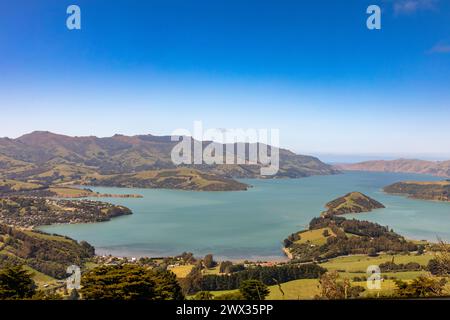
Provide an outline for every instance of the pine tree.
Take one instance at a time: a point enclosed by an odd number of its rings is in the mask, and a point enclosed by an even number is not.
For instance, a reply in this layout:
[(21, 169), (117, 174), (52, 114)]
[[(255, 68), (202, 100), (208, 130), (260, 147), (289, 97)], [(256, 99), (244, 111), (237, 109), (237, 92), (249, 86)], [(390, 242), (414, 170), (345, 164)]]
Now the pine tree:
[(0, 271), (0, 299), (24, 299), (32, 297), (36, 291), (36, 285), (32, 278), (30, 273), (23, 269), (22, 266), (14, 266), (8, 267)]

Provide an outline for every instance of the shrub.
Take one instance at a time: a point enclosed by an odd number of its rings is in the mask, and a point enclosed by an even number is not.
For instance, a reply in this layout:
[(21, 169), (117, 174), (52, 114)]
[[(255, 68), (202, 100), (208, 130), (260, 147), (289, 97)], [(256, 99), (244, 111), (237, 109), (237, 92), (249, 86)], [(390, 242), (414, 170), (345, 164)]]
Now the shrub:
[(246, 280), (241, 283), (239, 290), (245, 300), (265, 300), (265, 298), (269, 295), (270, 291), (266, 285), (265, 284), (258, 280)]

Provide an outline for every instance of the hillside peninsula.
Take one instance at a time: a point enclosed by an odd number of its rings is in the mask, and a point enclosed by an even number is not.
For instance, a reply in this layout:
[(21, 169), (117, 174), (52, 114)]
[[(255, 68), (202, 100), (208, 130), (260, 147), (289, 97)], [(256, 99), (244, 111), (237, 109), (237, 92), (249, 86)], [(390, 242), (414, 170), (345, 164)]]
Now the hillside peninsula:
[(380, 252), (410, 252), (417, 250), (417, 246), (412, 242), (408, 241), (387, 227), (371, 222), (358, 220), (354, 219), (350, 220), (340, 216), (347, 213), (354, 213), (367, 212), (379, 208), (385, 208), (382, 204), (375, 200), (359, 192), (351, 192), (326, 204), (328, 210), (322, 213), (320, 217), (312, 219), (307, 230), (300, 231), (292, 234), (285, 239), (283, 251), (287, 255), (289, 259), (301, 262), (318, 262), (337, 257), (352, 254), (361, 254), (376, 255)]
[(63, 224), (88, 223), (108, 221), (115, 217), (132, 214), (132, 211), (128, 208), (103, 202), (87, 200), (64, 200), (40, 198), (22, 197), (9, 197), (5, 198), (0, 198), (0, 223), (7, 225), (25, 228), (33, 228), (39, 226), (55, 224)]
[(391, 185), (385, 187), (384, 190), (387, 193), (393, 194), (404, 195), (410, 198), (426, 200), (442, 201), (446, 202), (450, 202), (450, 180), (443, 181), (432, 181), (428, 182), (420, 181), (407, 181), (395, 183)]
[(385, 208), (385, 206), (379, 202), (359, 192), (352, 192), (333, 200), (327, 203), (326, 206), (327, 210), (322, 213), (322, 216), (328, 217), (338, 215), (353, 213), (358, 213), (369, 212), (375, 209)]
[(435, 176), (448, 178), (450, 175), (450, 160), (446, 161), (430, 161), (415, 159), (399, 159), (395, 160), (375, 160), (356, 163), (339, 164), (334, 167), (340, 170), (361, 171), (384, 172), (412, 173), (421, 174), (427, 174)]

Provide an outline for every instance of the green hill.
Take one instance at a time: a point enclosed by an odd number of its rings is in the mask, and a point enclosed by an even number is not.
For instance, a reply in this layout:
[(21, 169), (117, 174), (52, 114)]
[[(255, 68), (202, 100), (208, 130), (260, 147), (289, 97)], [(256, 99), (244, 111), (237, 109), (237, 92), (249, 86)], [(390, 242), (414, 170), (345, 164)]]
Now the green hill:
[(351, 192), (342, 197), (340, 197), (331, 201), (326, 204), (327, 211), (323, 212), (322, 215), (325, 216), (341, 215), (351, 213), (356, 213), (369, 212), (374, 209), (385, 208), (385, 206), (379, 202), (359, 192)]
[(417, 245), (385, 227), (378, 224), (366, 221), (360, 221), (355, 219), (349, 220), (339, 216), (333, 216), (319, 217), (311, 220), (308, 231), (302, 231), (291, 235), (284, 240), (285, 252), (290, 258), (300, 262), (322, 261), (336, 257), (357, 254), (364, 254), (375, 255), (381, 252), (387, 252), (396, 253), (409, 252), (417, 250)]
[(67, 277), (66, 272), (67, 267), (71, 265), (76, 265), (82, 268), (88, 260), (95, 255), (94, 248), (86, 242), (77, 242), (69, 238), (32, 231), (24, 230), (19, 229), (0, 224), (0, 268), (9, 265), (25, 265), (34, 270), (47, 276), (58, 279), (63, 279)]

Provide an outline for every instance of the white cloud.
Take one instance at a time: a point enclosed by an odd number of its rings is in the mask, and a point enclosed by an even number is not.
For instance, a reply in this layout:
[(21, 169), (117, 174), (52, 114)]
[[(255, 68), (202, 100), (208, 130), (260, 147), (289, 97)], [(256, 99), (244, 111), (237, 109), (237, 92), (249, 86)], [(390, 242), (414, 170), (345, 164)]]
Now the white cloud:
[(450, 53), (450, 44), (440, 43), (437, 44), (429, 50), (429, 53)]
[(394, 12), (396, 15), (409, 14), (414, 13), (420, 10), (434, 10), (437, 8), (437, 4), (438, 0), (399, 0), (394, 2)]

